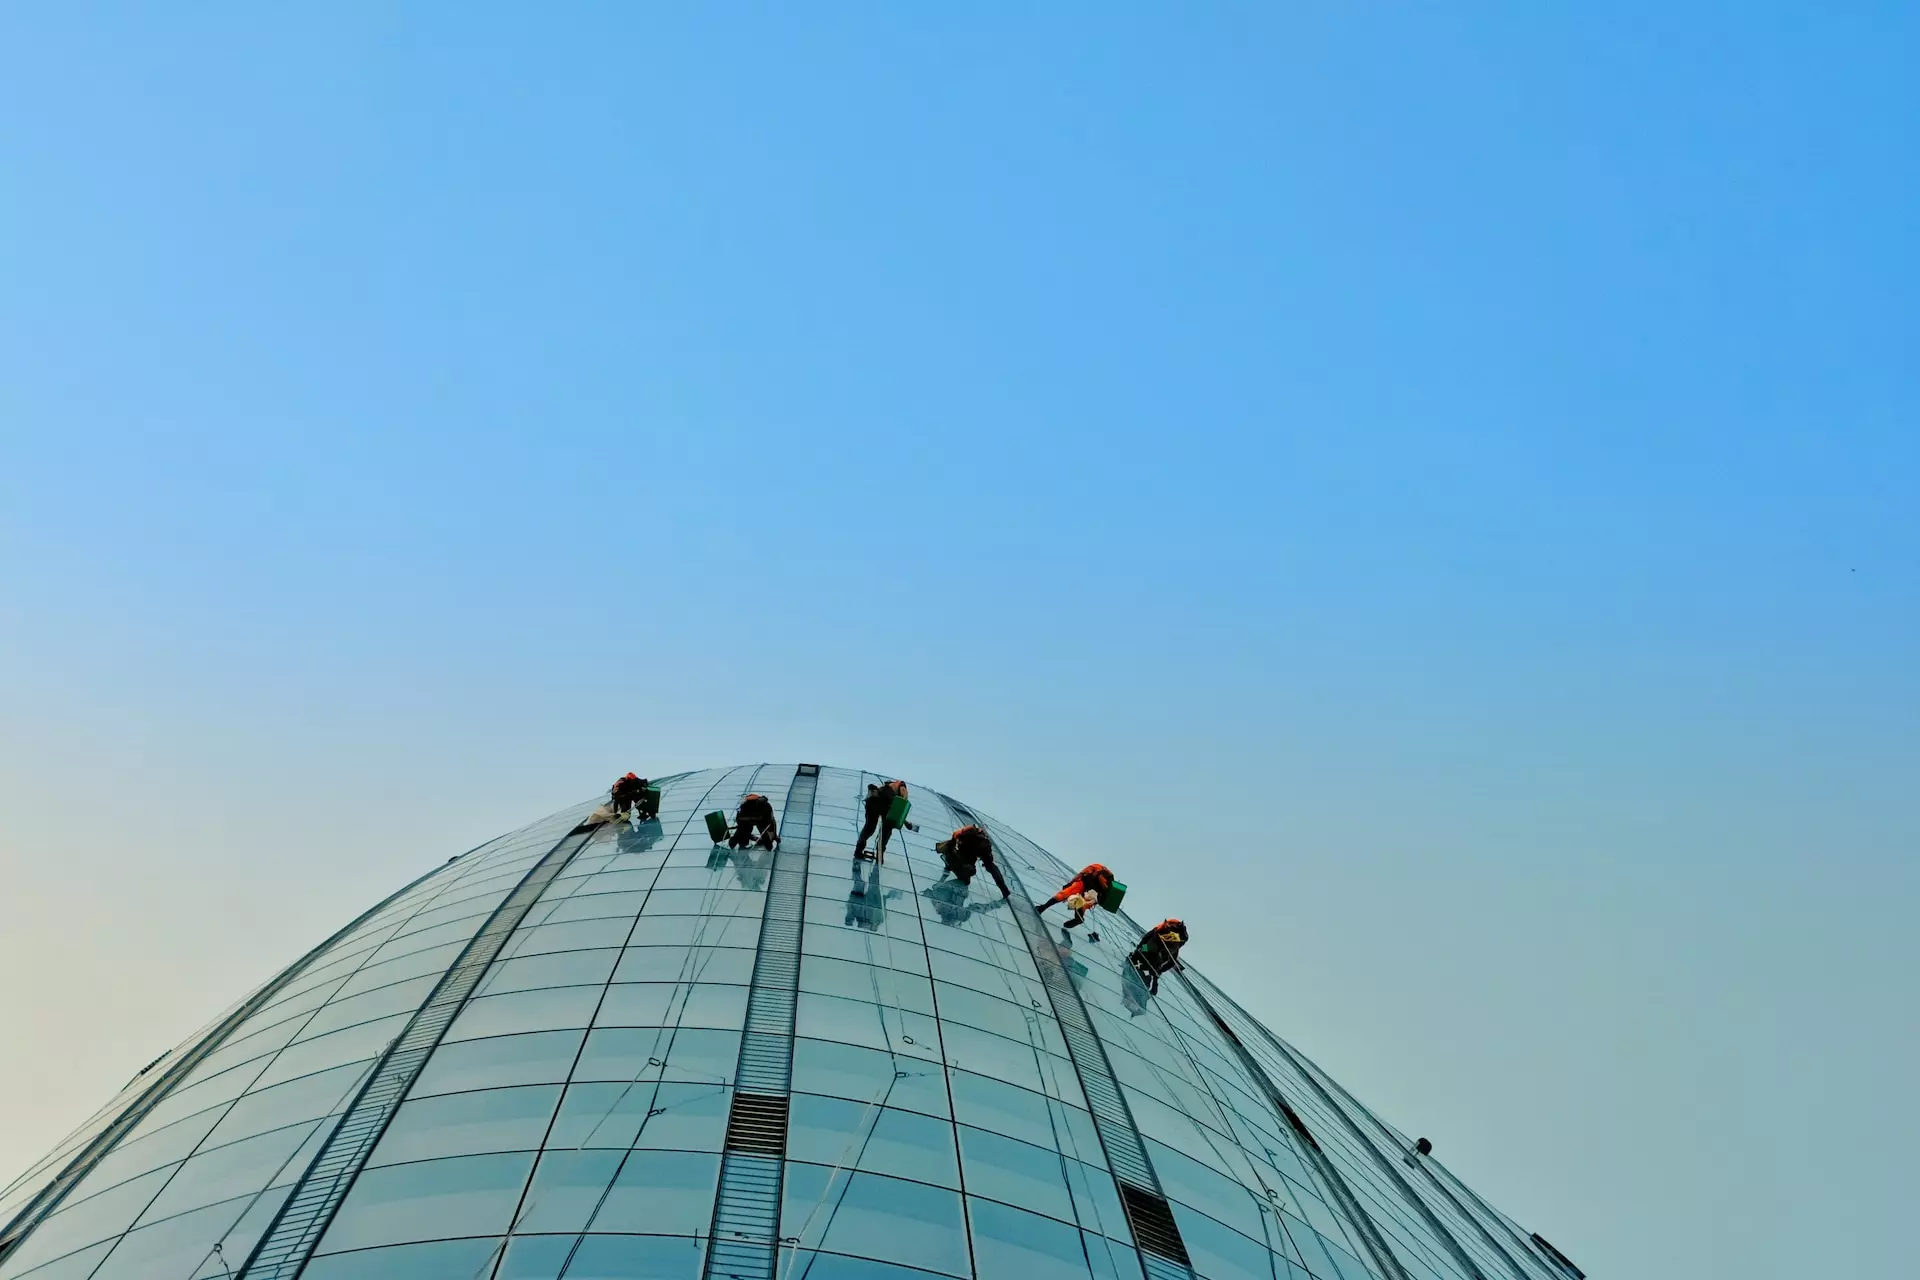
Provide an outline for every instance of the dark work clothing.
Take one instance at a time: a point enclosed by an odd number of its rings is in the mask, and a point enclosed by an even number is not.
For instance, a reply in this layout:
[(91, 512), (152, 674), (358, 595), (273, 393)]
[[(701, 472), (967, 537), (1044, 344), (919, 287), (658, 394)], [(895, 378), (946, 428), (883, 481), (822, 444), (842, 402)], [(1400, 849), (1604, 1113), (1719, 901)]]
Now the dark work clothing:
[(1157, 993), (1159, 975), (1177, 968), (1179, 952), (1190, 936), (1184, 924), (1169, 919), (1144, 934), (1130, 959), (1150, 991)]
[(879, 854), (884, 855), (891, 835), (899, 827), (885, 817), (897, 796), (904, 793), (887, 786), (870, 785), (864, 803), (864, 823), (856, 843), (855, 854), (860, 855), (878, 827), (879, 835), (877, 849)]
[(763, 797), (753, 796), (742, 802), (736, 813), (735, 830), (728, 844), (742, 849), (757, 838), (761, 848), (772, 849), (777, 837), (774, 816), (770, 801)]
[(946, 869), (963, 884), (970, 884), (979, 866), (984, 865), (1003, 897), (1010, 896), (1009, 886), (998, 866), (990, 837), (976, 825), (956, 830), (950, 840), (936, 843), (936, 849), (941, 855)]
[(648, 793), (649, 787), (647, 780), (634, 777), (624, 777), (616, 781), (611, 790), (611, 804), (616, 813), (624, 813), (638, 807), (642, 820), (657, 816)]

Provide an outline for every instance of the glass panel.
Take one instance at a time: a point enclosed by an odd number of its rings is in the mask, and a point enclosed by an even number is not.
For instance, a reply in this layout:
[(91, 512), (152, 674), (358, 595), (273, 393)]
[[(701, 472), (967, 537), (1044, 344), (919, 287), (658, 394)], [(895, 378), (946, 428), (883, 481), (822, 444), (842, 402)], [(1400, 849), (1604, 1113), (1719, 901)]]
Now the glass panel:
[(527, 922), (531, 924), (550, 924), (606, 918), (623, 919), (631, 923), (647, 897), (644, 892), (627, 892), (575, 896), (542, 902), (528, 914)]
[[(936, 1273), (865, 1259), (812, 1251), (799, 1251), (783, 1250), (777, 1268), (778, 1275), (784, 1280), (788, 1277), (790, 1267), (792, 1280), (932, 1280)], [(567, 1280), (574, 1280), (570, 1272)]]
[(255, 1081), (252, 1088), (258, 1090), (345, 1064), (371, 1059), (381, 1053), (388, 1042), (403, 1032), (411, 1014), (397, 1014), (294, 1044), (277, 1055)]
[(234, 1104), (208, 1138), (208, 1145), (221, 1145), (258, 1133), (262, 1133), (343, 1110), (368, 1071), (371, 1063), (355, 1063), (307, 1076), (251, 1094)]
[(91, 1195), (158, 1167), (184, 1160), (208, 1134), (224, 1113), (223, 1108), (215, 1107), (156, 1131), (142, 1138), (121, 1145), (101, 1160), (76, 1189), (80, 1194)]
[(491, 1239), (464, 1239), (405, 1245), (313, 1258), (301, 1273), (301, 1280), (474, 1280), (475, 1275), (484, 1275), (499, 1242)]
[(803, 951), (808, 955), (823, 955), (865, 964), (873, 964), (921, 975), (929, 973), (927, 950), (923, 947), (898, 945), (876, 940), (872, 935), (855, 929), (821, 926), (810, 922), (803, 934)]
[(559, 952), (504, 961), (494, 965), (481, 984), (477, 994), (493, 995), (552, 987), (606, 983), (620, 952), (612, 947), (603, 949)]
[(512, 1241), (497, 1280), (558, 1280), (564, 1268), (565, 1280), (699, 1280), (704, 1256), (703, 1242), (694, 1238), (665, 1236), (567, 1235), (559, 1236), (518, 1236)]
[(644, 911), (647, 916), (656, 916), (680, 914), (709, 918), (725, 916), (750, 917), (757, 921), (761, 915), (765, 901), (765, 895), (743, 890), (655, 890), (648, 898)]
[(258, 1077), (265, 1064), (257, 1060), (193, 1084), (178, 1088), (155, 1106), (146, 1119), (146, 1123), (159, 1127), (202, 1111), (211, 1106), (230, 1101), (247, 1090)]
[(675, 981), (721, 983), (744, 985), (751, 983), (756, 952), (746, 948), (730, 947), (647, 946), (630, 948), (624, 952), (613, 974), (615, 982)]
[(344, 998), (424, 975), (440, 975), (456, 960), (466, 944), (462, 942), (453, 942), (418, 949), (409, 942), (400, 944), (390, 955), (380, 957), (352, 976), (339, 990), (338, 996)]
[(1073, 1205), (1066, 1181), (1063, 1158), (1056, 1152), (987, 1131), (960, 1126), (959, 1135), (968, 1192), (1033, 1210), (1069, 1222), (1075, 1221)]
[(630, 946), (673, 945), (694, 945), (756, 948), (761, 924), (758, 919), (739, 917), (713, 918), (649, 915), (640, 919), (633, 929), (629, 942)]
[(584, 1027), (589, 1024), (604, 988), (583, 986), (514, 993), (473, 999), (464, 1007), (445, 1037), (450, 1042), (499, 1035), (555, 1029)]
[(280, 1180), (292, 1156), (302, 1147), (317, 1122), (308, 1121), (199, 1153), (185, 1163), (142, 1216), (142, 1223), (150, 1223), (171, 1215), (245, 1195)]
[[(1273, 1249), (1177, 1202), (1173, 1211), (1197, 1273), (1211, 1280), (1269, 1280), (1276, 1272), (1286, 1276), (1286, 1262)], [(1322, 1280), (1339, 1280), (1337, 1273), (1326, 1271)], [(1317, 1263), (1313, 1268), (1318, 1275), (1323, 1268)]]
[(683, 1234), (703, 1233), (710, 1227), (720, 1162), (716, 1154), (638, 1150), (630, 1152), (594, 1225), (597, 1230)]
[(594, 1021), (597, 1026), (672, 1026), (738, 1029), (744, 1026), (748, 987), (715, 984), (631, 983), (607, 987), (605, 998)]
[(539, 1149), (562, 1092), (559, 1085), (534, 1085), (413, 1099), (401, 1105), (368, 1162), (373, 1166), (459, 1155)]
[(1055, 1022), (1050, 1008), (1039, 1009), (951, 984), (940, 983), (938, 992), (941, 1018), (997, 1033), (1023, 1043), (1036, 1044), (1047, 1051), (1065, 1056), (1067, 1048)]
[(693, 1152), (592, 1150), (545, 1153), (519, 1225), (529, 1233), (584, 1230), (591, 1226), (595, 1231), (690, 1235), (707, 1231), (711, 1223), (719, 1166), (719, 1155)]
[(549, 1150), (604, 1147), (625, 1149), (631, 1146), (717, 1152), (722, 1150), (732, 1090), (717, 1085), (638, 1082), (620, 1083), (580, 1083), (570, 1086), (546, 1144)]
[(603, 947), (617, 947), (623, 944), (631, 927), (631, 921), (615, 919), (594, 920), (523, 928), (517, 931), (502, 952), (503, 957), (520, 957), (547, 953)]
[(125, 1235), (92, 1280), (152, 1280), (156, 1277), (190, 1276), (211, 1257), (213, 1247), (244, 1210), (250, 1197), (243, 1196), (165, 1218)]
[(974, 1254), (979, 1275), (1019, 1277), (1023, 1280), (1086, 1280), (1092, 1274), (1079, 1229), (1011, 1207), (968, 1196)]
[(1085, 1228), (1124, 1242), (1132, 1242), (1130, 1227), (1112, 1176), (1104, 1163), (1096, 1166), (1070, 1159), (1064, 1162), (1064, 1169), (1073, 1198), (1078, 1222)]
[(782, 1238), (797, 1238), (799, 1246), (895, 1262), (957, 1276), (971, 1275), (959, 1195), (941, 1188), (863, 1172), (837, 1171), (791, 1160), (786, 1167), (781, 1225)]
[(851, 1045), (803, 1038), (795, 1041), (792, 1086), (794, 1090), (877, 1103), (943, 1117), (950, 1113), (943, 1069), (936, 1062), (919, 1066), (897, 1061), (886, 1053)]
[(292, 1189), (292, 1182), (288, 1181), (279, 1187), (267, 1190), (249, 1198), (242, 1212), (237, 1213), (225, 1234), (216, 1240), (198, 1269), (191, 1273), (193, 1280), (233, 1280), (250, 1252), (268, 1227)]
[(588, 1225), (626, 1155), (623, 1150), (549, 1150), (542, 1154), (515, 1229), (530, 1234), (553, 1232), (577, 1233)]
[(795, 1094), (790, 1101), (788, 1159), (862, 1169), (960, 1189), (952, 1126), (948, 1121), (894, 1108), (807, 1094)]
[(535, 1157), (530, 1154), (514, 1153), (459, 1157), (364, 1170), (354, 1183), (348, 1197), (320, 1242), (321, 1252), (335, 1252), (433, 1237), (470, 1236), (498, 1233), (505, 1230)]
[(927, 979), (898, 970), (871, 964), (815, 955), (803, 956), (799, 990), (912, 1010), (928, 1015), (934, 1014), (933, 989)]
[[(87, 1280), (101, 1261), (115, 1245), (116, 1241), (101, 1242), (32, 1271), (26, 1280)], [(26, 1273), (8, 1272), (9, 1276), (22, 1275)]]
[(126, 1230), (179, 1165), (167, 1166), (76, 1203), (70, 1203), (43, 1221), (7, 1260), (12, 1276)]
[(1168, 1198), (1180, 1202), (1224, 1223), (1240, 1233), (1256, 1238), (1263, 1237), (1261, 1198), (1240, 1183), (1195, 1160), (1156, 1141), (1148, 1140), (1148, 1152)]
[(799, 1035), (893, 1051), (906, 1056), (929, 1058), (939, 1056), (940, 1030), (932, 1017), (855, 1000), (800, 992), (795, 1025)]
[(627, 1081), (645, 1079), (731, 1084), (739, 1052), (740, 1033), (736, 1031), (661, 1028), (657, 1029), (612, 1029), (595, 1029), (589, 1035), (573, 1077), (577, 1080)]
[(436, 1049), (414, 1084), (410, 1097), (518, 1084), (560, 1082), (567, 1078), (584, 1038), (584, 1031), (572, 1030), (487, 1038), (456, 1044), (444, 1044)]

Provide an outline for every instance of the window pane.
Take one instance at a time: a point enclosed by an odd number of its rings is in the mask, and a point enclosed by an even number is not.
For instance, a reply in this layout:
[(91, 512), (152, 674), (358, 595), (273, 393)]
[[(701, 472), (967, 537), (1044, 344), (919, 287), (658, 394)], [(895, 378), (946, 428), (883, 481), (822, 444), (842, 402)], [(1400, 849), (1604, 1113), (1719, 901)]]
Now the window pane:
[(665, 1151), (635, 1151), (624, 1154), (612, 1152), (582, 1152), (581, 1156), (611, 1156), (623, 1163), (599, 1212), (590, 1225), (597, 1231), (690, 1235), (707, 1232), (711, 1224), (720, 1160), (715, 1154)]
[(974, 1253), (979, 1274), (989, 1276), (1017, 1276), (1025, 1280), (1086, 1280), (1091, 1275), (1079, 1229), (1014, 1208), (968, 1196)]
[(783, 1250), (778, 1265), (778, 1274), (784, 1280), (791, 1265), (792, 1280), (933, 1280), (936, 1273), (868, 1259), (811, 1251), (800, 1251), (796, 1260), (792, 1251)]
[(640, 1147), (719, 1152), (723, 1146), (732, 1090), (726, 1086), (687, 1083), (609, 1082), (570, 1085), (546, 1144), (549, 1149)]
[(740, 1041), (739, 1031), (664, 1028), (646, 1029), (611, 1028), (591, 1031), (574, 1074), (575, 1080), (629, 1081), (643, 1079), (730, 1084), (737, 1063)]
[(695, 1238), (659, 1236), (567, 1235), (516, 1237), (510, 1246), (497, 1280), (557, 1280), (564, 1266), (566, 1280), (699, 1280), (704, 1256), (703, 1242)]
[(516, 932), (501, 952), (504, 957), (517, 957), (601, 947), (617, 947), (623, 944), (631, 925), (630, 920), (600, 919), (596, 920), (523, 928)]
[(789, 1108), (788, 1159), (867, 1170), (959, 1189), (952, 1125), (947, 1121), (889, 1107), (872, 1106), (853, 1101), (795, 1093)]
[(958, 1276), (971, 1274), (959, 1195), (941, 1188), (862, 1172), (835, 1171), (820, 1166), (790, 1161), (786, 1168), (781, 1231), (782, 1238), (798, 1237), (799, 1246), (901, 1263)]
[(449, 1042), (499, 1035), (588, 1026), (604, 988), (580, 986), (475, 998), (466, 1005), (446, 1035)]
[(863, 1103), (871, 1101), (944, 1117), (949, 1111), (944, 1069), (937, 1063), (895, 1065), (895, 1059), (885, 1053), (853, 1045), (801, 1038), (794, 1043), (793, 1090), (854, 1099)]
[(302, 1147), (317, 1122), (308, 1121), (197, 1154), (183, 1165), (143, 1215), (142, 1222), (148, 1222), (248, 1193), (275, 1182), (294, 1153)]
[(1073, 1205), (1066, 1180), (1062, 1157), (1058, 1153), (994, 1133), (962, 1126), (959, 1131), (968, 1192), (1059, 1218), (1063, 1224), (1074, 1221)]
[(368, 1162), (373, 1166), (459, 1155), (539, 1149), (562, 1090), (558, 1085), (539, 1085), (496, 1089), (409, 1100), (400, 1107)]
[(603, 949), (559, 952), (504, 961), (492, 966), (477, 994), (492, 995), (551, 987), (605, 984), (620, 952), (612, 947)]
[(487, 1038), (456, 1044), (442, 1044), (432, 1055), (410, 1093), (413, 1097), (514, 1084), (560, 1082), (566, 1080), (584, 1037), (583, 1031), (572, 1030)]
[(475, 1275), (484, 1273), (499, 1242), (492, 1239), (468, 1239), (396, 1246), (314, 1258), (301, 1273), (301, 1280), (472, 1280)]
[(382, 1053), (389, 1042), (402, 1033), (412, 1015), (396, 1014), (293, 1044), (279, 1053), (253, 1083), (251, 1089), (255, 1091), (346, 1064), (367, 1061)]
[(43, 1221), (7, 1259), (13, 1275), (126, 1230), (178, 1166), (166, 1166), (82, 1201), (71, 1203)]
[(459, 1157), (364, 1170), (319, 1244), (322, 1252), (337, 1252), (381, 1244), (438, 1237), (483, 1235), (504, 1232), (534, 1160), (532, 1154), (514, 1153)]
[(594, 1022), (598, 1026), (670, 1026), (738, 1029), (744, 1026), (748, 987), (706, 983), (680, 984), (659, 982), (619, 984), (609, 987)]
[(628, 948), (623, 954), (612, 977), (618, 982), (671, 981), (726, 983), (746, 985), (751, 983), (756, 951), (746, 948), (732, 947), (645, 946)]

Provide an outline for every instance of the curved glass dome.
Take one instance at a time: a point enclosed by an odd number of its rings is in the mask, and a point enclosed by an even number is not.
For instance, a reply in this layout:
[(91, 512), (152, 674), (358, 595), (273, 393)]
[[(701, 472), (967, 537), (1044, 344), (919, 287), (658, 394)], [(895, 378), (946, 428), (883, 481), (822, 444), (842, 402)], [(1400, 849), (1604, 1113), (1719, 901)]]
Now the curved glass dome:
[[(915, 784), (911, 817), (880, 864), (851, 857), (871, 773), (763, 763), (664, 778), (657, 821), (588, 825), (590, 802), (453, 858), (376, 906), (142, 1073), (81, 1129), (0, 1193), (0, 1280), (613, 1280), (1173, 1279), (1567, 1280), (1581, 1274), (1543, 1240), (1514, 1225), (1190, 968), (1148, 991), (1126, 961), (1141, 929), (1109, 914), (1099, 941), (1032, 910), (1073, 874), (1069, 866), (976, 809)], [(945, 878), (933, 841), (973, 821), (990, 830), (1013, 893)], [(749, 791), (769, 797), (783, 836), (776, 851), (715, 846), (702, 815), (734, 809)]]

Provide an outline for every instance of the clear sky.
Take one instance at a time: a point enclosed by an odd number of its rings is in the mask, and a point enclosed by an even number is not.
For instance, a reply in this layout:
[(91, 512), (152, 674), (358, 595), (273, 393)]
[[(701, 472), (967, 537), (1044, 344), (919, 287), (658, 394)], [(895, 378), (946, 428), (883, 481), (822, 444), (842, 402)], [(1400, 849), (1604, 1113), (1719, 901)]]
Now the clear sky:
[(1195, 927), (1194, 960), (1502, 1207), (1552, 1239), (1597, 1278), (1887, 1276), (1910, 1266), (1920, 888), (1920, 95), (1920, 8), (1643, 2), (1600, 5), (805, 5), (5, 5), (0, 35), (0, 1179), (38, 1154), (150, 1058), (381, 894), (453, 853), (598, 790), (613, 776), (769, 758), (861, 765), (943, 784), (1060, 852), (1119, 866), (1142, 913), (1178, 911)]

